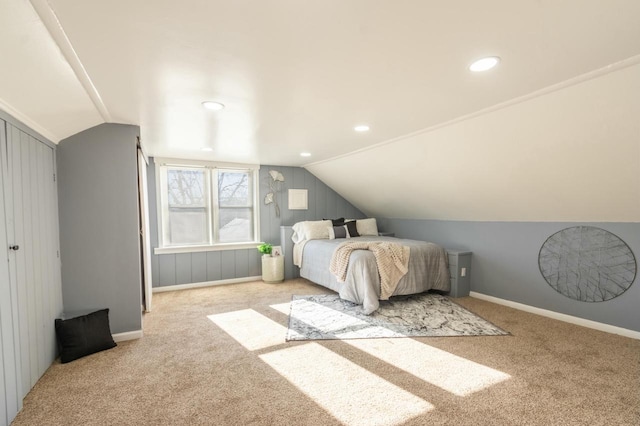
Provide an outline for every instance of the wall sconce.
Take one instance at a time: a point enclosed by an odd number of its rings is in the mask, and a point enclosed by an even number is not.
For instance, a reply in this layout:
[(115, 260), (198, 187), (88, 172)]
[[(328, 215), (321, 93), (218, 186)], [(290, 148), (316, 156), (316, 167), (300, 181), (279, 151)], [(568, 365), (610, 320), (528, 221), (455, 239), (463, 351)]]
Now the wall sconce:
[(282, 183), (285, 181), (284, 177), (282, 173), (275, 170), (270, 170), (269, 173), (270, 179), (268, 183), (269, 185), (270, 192), (266, 194), (264, 201), (265, 205), (274, 204), (275, 209), (277, 217), (280, 217), (280, 210), (279, 206), (277, 202), (276, 193), (280, 191)]

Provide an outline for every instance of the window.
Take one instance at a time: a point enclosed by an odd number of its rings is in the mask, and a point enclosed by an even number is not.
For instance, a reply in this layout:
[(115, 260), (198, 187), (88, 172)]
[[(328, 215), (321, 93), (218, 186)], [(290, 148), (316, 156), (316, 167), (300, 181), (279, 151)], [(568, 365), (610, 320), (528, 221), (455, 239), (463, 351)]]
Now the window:
[(256, 197), (258, 167), (178, 160), (167, 160), (157, 159), (156, 164), (158, 187), (159, 225), (161, 237), (159, 243), (160, 248), (185, 248), (216, 249), (230, 244), (253, 243), (258, 239), (258, 215)]

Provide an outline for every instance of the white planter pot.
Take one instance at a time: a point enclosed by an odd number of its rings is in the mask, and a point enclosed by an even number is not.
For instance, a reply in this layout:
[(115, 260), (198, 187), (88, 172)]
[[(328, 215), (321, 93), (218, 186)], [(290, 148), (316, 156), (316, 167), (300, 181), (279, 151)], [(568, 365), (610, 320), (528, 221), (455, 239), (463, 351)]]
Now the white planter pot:
[(278, 283), (284, 281), (284, 256), (272, 257), (268, 255), (262, 256), (262, 278), (265, 283)]

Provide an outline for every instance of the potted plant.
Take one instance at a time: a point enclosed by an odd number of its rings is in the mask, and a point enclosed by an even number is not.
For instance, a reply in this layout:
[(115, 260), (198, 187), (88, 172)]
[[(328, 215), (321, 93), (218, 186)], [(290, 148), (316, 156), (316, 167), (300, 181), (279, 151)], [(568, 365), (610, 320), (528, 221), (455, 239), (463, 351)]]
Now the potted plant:
[(271, 256), (272, 249), (272, 245), (268, 243), (263, 243), (259, 245), (258, 244), (257, 248), (260, 253), (262, 253), (263, 257), (266, 256)]
[(258, 251), (262, 254), (262, 278), (265, 283), (278, 283), (284, 281), (284, 256), (279, 255), (277, 256), (272, 256), (272, 252), (273, 246), (268, 243), (263, 243), (257, 246)]

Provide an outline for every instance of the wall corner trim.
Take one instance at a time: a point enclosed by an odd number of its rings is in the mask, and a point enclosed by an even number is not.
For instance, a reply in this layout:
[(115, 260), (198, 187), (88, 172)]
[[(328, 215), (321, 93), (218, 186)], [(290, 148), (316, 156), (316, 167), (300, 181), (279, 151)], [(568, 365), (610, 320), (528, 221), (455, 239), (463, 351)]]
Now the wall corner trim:
[(2, 114), (0, 114), (0, 119), (3, 119), (17, 125), (26, 133), (33, 133), (19, 125), (22, 124), (30, 128), (37, 134), (31, 136), (36, 136), (36, 139), (42, 138), (41, 142), (51, 141), (54, 146), (62, 139), (47, 129), (41, 126), (34, 120), (25, 114), (15, 108), (1, 98), (0, 99), (0, 111), (5, 113), (12, 118), (13, 118), (19, 123), (13, 123), (14, 120), (8, 119)]
[(95, 86), (61, 24), (58, 17), (52, 7), (47, 0), (30, 0), (32, 6), (50, 35), (76, 76), (79, 82), (94, 105), (97, 111), (106, 123), (111, 123), (114, 121), (107, 108), (100, 94)]
[(527, 305), (471, 291), (469, 296), (479, 299), (491, 302), (509, 307), (531, 313), (577, 325), (597, 330), (619, 335), (630, 338), (640, 340), (640, 332), (577, 317), (548, 310)]
[(113, 334), (113, 338), (115, 342), (119, 342), (138, 339), (143, 337), (143, 330), (136, 330), (132, 331)]

